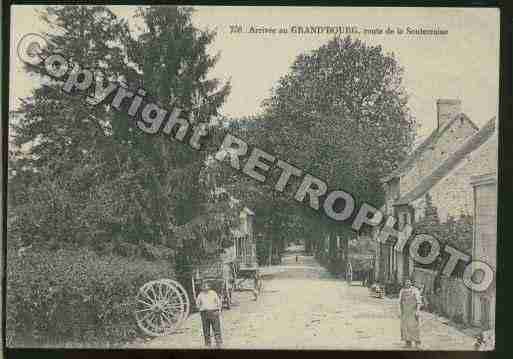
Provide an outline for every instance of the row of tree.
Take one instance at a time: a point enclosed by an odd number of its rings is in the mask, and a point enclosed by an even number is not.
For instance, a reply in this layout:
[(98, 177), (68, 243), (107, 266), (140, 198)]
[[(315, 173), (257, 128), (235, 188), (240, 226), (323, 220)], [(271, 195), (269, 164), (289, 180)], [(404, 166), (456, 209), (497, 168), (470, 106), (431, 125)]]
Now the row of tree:
[[(260, 115), (229, 122), (228, 129), (250, 144), (266, 151), (308, 173), (326, 181), (330, 189), (342, 189), (352, 194), (359, 204), (365, 201), (379, 207), (383, 202), (384, 197), (379, 179), (394, 169), (410, 150), (413, 140), (415, 123), (407, 108), (407, 97), (402, 86), (402, 70), (393, 54), (385, 54), (380, 46), (369, 46), (361, 41), (347, 37), (333, 39), (316, 50), (299, 55), (292, 65), (290, 71), (281, 78), (272, 92), (272, 96), (263, 103), (263, 110)], [(355, 236), (346, 223), (337, 223), (306, 207), (293, 201), (293, 194), (299, 186), (299, 181), (293, 181), (283, 193), (276, 192), (272, 187), (281, 173), (278, 169), (270, 173), (271, 180), (263, 184), (228, 171), (222, 182), (231, 184), (238, 196), (255, 208), (261, 225), (259, 229), (270, 242), (268, 247), (283, 248), (282, 242), (301, 238), (311, 247), (328, 235), (332, 237), (341, 236), (345, 241)]]

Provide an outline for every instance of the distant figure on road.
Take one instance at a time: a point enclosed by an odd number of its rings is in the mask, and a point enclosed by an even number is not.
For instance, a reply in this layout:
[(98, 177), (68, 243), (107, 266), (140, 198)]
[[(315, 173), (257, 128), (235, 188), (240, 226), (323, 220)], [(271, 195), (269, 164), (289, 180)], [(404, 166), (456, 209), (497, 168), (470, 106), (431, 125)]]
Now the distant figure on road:
[(253, 279), (254, 287), (252, 291), (254, 296), (254, 297), (255, 302), (258, 298), (260, 286), (261, 285), (260, 278), (258, 273), (255, 273)]
[(200, 312), (202, 323), (204, 339), (207, 347), (211, 347), (211, 326), (215, 336), (216, 346), (221, 348), (222, 342), (220, 315), (222, 303), (219, 297), (215, 291), (211, 289), (208, 282), (204, 282), (201, 290), (196, 300), (196, 304)]
[(365, 286), (370, 287), (373, 283), (373, 277), (374, 269), (372, 268), (370, 268), (364, 271), (364, 278), (362, 284), (362, 286)]
[(348, 262), (346, 270), (346, 281), (350, 284), (352, 283), (353, 277), (353, 273), (352, 266), (350, 262)]
[(422, 303), (421, 295), (418, 289), (412, 285), (411, 280), (406, 280), (404, 287), (400, 290), (399, 295), (400, 314), (401, 326), (401, 339), (405, 341), (407, 347), (411, 347), (413, 342), (415, 342), (415, 346), (419, 349), (421, 344), (420, 335), (420, 331), (419, 327), (420, 323), (420, 310)]
[(298, 260), (298, 255), (296, 255), (295, 257), (295, 261), (297, 264)]

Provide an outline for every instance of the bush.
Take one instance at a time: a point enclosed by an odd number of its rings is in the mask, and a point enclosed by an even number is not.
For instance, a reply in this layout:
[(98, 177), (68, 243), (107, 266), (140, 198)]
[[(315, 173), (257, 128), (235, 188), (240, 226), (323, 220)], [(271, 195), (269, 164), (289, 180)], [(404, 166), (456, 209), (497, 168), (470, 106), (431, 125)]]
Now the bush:
[(116, 346), (121, 345), (141, 334), (133, 317), (134, 299), (139, 287), (151, 280), (174, 277), (172, 263), (163, 261), (150, 262), (137, 258), (123, 258), (112, 255), (100, 256), (91, 250), (83, 249), (37, 250), (29, 250), (21, 256), (14, 250), (8, 251), (7, 274), (7, 328), (6, 332), (8, 345), (17, 347), (30, 346), (53, 346), (66, 347), (70, 345), (91, 347), (98, 346)]

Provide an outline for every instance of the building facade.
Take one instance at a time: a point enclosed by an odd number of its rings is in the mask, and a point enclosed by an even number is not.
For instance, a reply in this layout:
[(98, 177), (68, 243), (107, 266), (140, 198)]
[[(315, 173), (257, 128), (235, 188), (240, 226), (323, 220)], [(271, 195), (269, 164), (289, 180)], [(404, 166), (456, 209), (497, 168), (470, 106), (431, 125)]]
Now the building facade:
[[(415, 190), (422, 182), (426, 178), (433, 174), (437, 167), (446, 160), (461, 147), (463, 143), (479, 131), (478, 127), (465, 115), (461, 113), (461, 100), (454, 100), (441, 99), (436, 102), (437, 112), (436, 127), (429, 137), (420, 144), (399, 166), (396, 170), (382, 180), (385, 196), (385, 203), (381, 210), (384, 215), (393, 216), (398, 219), (397, 227), (401, 230), (407, 224), (413, 224), (419, 216), (409, 202), (404, 201), (405, 196)], [(408, 255), (397, 253), (393, 250), (393, 243), (381, 243), (377, 246), (375, 272), (376, 278), (380, 281), (402, 281), (405, 276), (411, 275), (413, 268), (413, 264)], [(404, 252), (408, 252), (406, 247)]]
[[(475, 205), (474, 214), (474, 228), (472, 250), (472, 258), (486, 263), (496, 271), (497, 226), (497, 183), (496, 172), (492, 172), (474, 176), (470, 179), (473, 187), (473, 196)], [(471, 316), (473, 324), (481, 326), (487, 329), (494, 328), (495, 322), (496, 284), (494, 280), (489, 288), (483, 292), (472, 292), (472, 311)]]
[[(461, 216), (474, 216), (474, 193), (471, 177), (477, 174), (497, 171), (497, 136), (495, 118), (490, 119), (480, 130), (466, 115), (459, 113), (460, 102), (456, 100), (437, 100), (438, 127), (393, 173), (383, 180), (386, 197), (386, 203), (382, 209), (385, 214), (397, 218), (397, 229), (402, 230), (407, 223), (413, 226), (425, 217), (429, 197), (431, 204), (436, 210), (440, 224)], [(403, 252), (396, 252), (393, 248), (393, 243), (378, 244), (376, 256), (376, 276), (381, 282), (392, 281), (403, 282), (406, 277), (412, 277), (414, 270), (414, 264), (409, 254), (409, 246), (404, 247)]]

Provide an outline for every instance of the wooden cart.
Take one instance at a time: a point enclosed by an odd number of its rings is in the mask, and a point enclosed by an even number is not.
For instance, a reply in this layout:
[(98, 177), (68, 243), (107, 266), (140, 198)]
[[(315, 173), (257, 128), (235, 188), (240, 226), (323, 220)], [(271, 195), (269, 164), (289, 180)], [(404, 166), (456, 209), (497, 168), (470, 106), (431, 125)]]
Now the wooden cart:
[(170, 334), (178, 328), (188, 316), (190, 309), (190, 302), (186, 291), (180, 283), (170, 279), (159, 279), (144, 284), (139, 290), (135, 299), (135, 309), (134, 313), (137, 324), (142, 331), (151, 336), (162, 336)]
[(368, 275), (369, 271), (373, 269), (374, 258), (372, 254), (351, 254), (348, 256), (348, 260), (346, 268), (346, 279), (350, 285), (354, 281), (362, 282), (363, 286), (367, 285), (369, 280)]
[(222, 261), (217, 261), (217, 262), (196, 267), (193, 273), (191, 280), (193, 295), (195, 299), (205, 282), (209, 283), (211, 288), (216, 291), (220, 298), (221, 299), (223, 308), (230, 309), (232, 304), (232, 295), (234, 286), (235, 276), (233, 268), (233, 263), (229, 262), (225, 263)]
[[(176, 230), (183, 240), (196, 240), (201, 237), (203, 243), (199, 244), (205, 252), (210, 254), (204, 263), (194, 265), (191, 271), (192, 294), (195, 299), (204, 281), (209, 283), (222, 299), (224, 308), (230, 308), (232, 304), (232, 294), (234, 289), (243, 290), (243, 282), (251, 280), (252, 288), (256, 299), (261, 290), (262, 286), (256, 259), (256, 250), (255, 239), (253, 235), (253, 221), (254, 213), (245, 207), (240, 213), (240, 221), (236, 221), (238, 228), (231, 230), (229, 234), (220, 236), (218, 241), (207, 241), (209, 228), (218, 228), (223, 226), (223, 216), (219, 215), (207, 217), (199, 217)], [(168, 335), (176, 331), (187, 317), (195, 300), (190, 300), (187, 292), (181, 284), (171, 279), (159, 279), (145, 284), (141, 287), (135, 299), (135, 316), (138, 326), (147, 334), (154, 336), (161, 336)], [(227, 237), (232, 245), (222, 246), (223, 241)]]
[(238, 232), (234, 232), (235, 247), (236, 251), (235, 272), (235, 289), (240, 291), (249, 289), (253, 292), (256, 299), (261, 292), (262, 292), (263, 282), (261, 277), (256, 255), (256, 244), (254, 236)]

